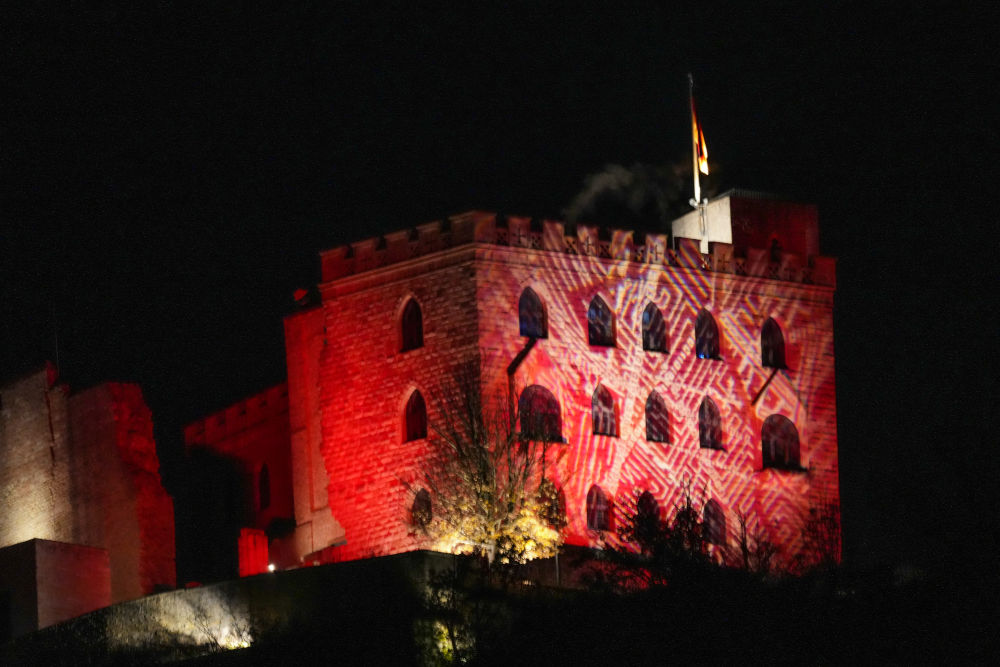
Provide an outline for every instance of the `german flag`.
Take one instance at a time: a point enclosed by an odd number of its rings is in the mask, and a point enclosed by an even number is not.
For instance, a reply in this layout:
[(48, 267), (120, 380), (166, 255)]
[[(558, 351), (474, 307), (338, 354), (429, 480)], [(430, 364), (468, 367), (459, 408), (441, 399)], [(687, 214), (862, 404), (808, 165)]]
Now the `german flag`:
[(706, 143), (703, 131), (697, 119), (694, 99), (692, 94), (691, 99), (692, 145), (698, 170), (703, 174), (708, 175), (709, 173), (707, 144)]

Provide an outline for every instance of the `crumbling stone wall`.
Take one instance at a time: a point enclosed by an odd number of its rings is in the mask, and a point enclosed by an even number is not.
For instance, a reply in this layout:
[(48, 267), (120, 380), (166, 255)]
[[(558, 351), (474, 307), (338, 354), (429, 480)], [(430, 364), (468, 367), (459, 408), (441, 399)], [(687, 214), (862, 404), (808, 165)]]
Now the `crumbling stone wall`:
[(136, 384), (106, 383), (70, 396), (67, 386), (56, 383), (55, 370), (52, 366), (0, 387), (0, 548), (36, 538), (103, 548), (110, 553), (112, 601), (131, 599), (175, 584), (173, 503), (161, 484), (150, 413)]
[(0, 387), (0, 548), (36, 538), (67, 542), (74, 541), (75, 518), (71, 490), (70, 447), (67, 424), (68, 388), (56, 383), (55, 369), (51, 366), (20, 378)]
[(161, 483), (153, 433), (152, 416), (137, 385), (118, 383), (106, 383), (71, 396), (69, 409), (72, 438), (74, 499), (78, 507), (76, 541), (104, 547), (110, 554), (112, 578), (112, 598), (117, 601), (133, 598), (175, 585), (173, 504)]

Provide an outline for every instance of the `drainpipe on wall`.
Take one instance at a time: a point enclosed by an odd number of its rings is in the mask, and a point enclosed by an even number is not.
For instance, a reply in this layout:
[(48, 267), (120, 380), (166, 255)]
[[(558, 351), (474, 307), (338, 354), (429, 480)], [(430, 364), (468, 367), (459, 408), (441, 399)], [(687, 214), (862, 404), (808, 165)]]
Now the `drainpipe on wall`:
[(517, 370), (533, 348), (537, 342), (537, 339), (532, 337), (528, 341), (522, 350), (518, 353), (507, 367), (508, 385), (509, 414), (512, 422), (510, 427), (514, 428), (513, 419), (515, 413), (513, 404), (514, 388), (514, 376)]

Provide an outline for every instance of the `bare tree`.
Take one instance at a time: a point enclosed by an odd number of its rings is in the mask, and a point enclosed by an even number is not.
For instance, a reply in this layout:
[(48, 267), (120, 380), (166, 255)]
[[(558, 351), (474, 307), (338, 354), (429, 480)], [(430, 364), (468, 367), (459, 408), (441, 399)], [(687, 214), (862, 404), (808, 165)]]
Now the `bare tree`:
[(413, 523), (429, 537), (435, 549), (454, 552), (470, 552), (485, 555), (490, 562), (517, 563), (553, 556), (563, 541), (564, 511), (557, 488), (544, 475), (544, 461), (552, 445), (552, 438), (533, 429), (518, 430), (519, 425), (540, 423), (533, 415), (517, 415), (517, 395), (484, 396), (477, 366), (465, 365), (454, 372), (451, 382), (437, 402), (437, 422), (430, 425), (432, 453), (424, 465), (420, 481), (428, 491), (430, 506), (414, 504)]
[(737, 566), (748, 572), (763, 575), (772, 573), (776, 565), (777, 547), (767, 537), (763, 530), (758, 526), (752, 526), (748, 515), (742, 512), (737, 512), (738, 525), (737, 544), (739, 549)]

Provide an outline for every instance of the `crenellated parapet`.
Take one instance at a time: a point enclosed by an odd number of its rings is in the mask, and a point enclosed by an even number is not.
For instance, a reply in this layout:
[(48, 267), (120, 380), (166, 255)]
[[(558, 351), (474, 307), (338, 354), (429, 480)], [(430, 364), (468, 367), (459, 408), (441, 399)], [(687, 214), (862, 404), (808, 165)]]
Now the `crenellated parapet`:
[(189, 424), (184, 429), (185, 447), (210, 445), (217, 449), (236, 436), (262, 424), (271, 422), (277, 416), (288, 414), (288, 392), (286, 383), (281, 383)]
[[(798, 283), (836, 287), (835, 258), (818, 255), (782, 251), (774, 245), (769, 248), (759, 248), (715, 241), (706, 243), (676, 235), (672, 243), (669, 235), (660, 233), (638, 233), (632, 230), (604, 229), (595, 226), (517, 216), (499, 216), (492, 212), (470, 211), (440, 220), (337, 247), (321, 253), (322, 281), (328, 282), (471, 243), (492, 245), (669, 267), (675, 267)], [(702, 252), (702, 247), (707, 245), (709, 252)]]

